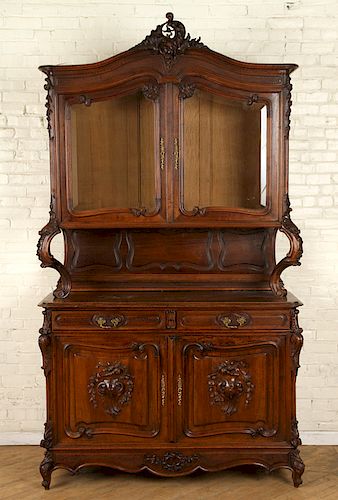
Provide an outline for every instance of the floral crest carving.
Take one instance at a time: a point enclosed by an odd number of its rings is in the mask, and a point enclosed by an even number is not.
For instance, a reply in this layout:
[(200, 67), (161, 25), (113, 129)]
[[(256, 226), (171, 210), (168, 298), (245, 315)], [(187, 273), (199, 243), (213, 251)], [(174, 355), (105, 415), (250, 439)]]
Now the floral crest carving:
[(157, 465), (161, 466), (165, 470), (175, 472), (179, 472), (185, 467), (199, 459), (199, 456), (195, 454), (193, 455), (187, 456), (180, 452), (174, 451), (167, 452), (161, 457), (155, 454), (151, 455), (145, 455), (145, 462), (149, 463), (153, 465)]
[(99, 400), (103, 404), (105, 411), (110, 416), (115, 417), (120, 413), (123, 406), (128, 403), (131, 398), (134, 387), (133, 377), (129, 372), (126, 366), (119, 362), (106, 362), (97, 364), (97, 372), (89, 378), (88, 390), (91, 402), (96, 409), (99, 404)]
[(251, 399), (254, 386), (251, 380), (251, 376), (247, 371), (247, 363), (243, 361), (230, 360), (226, 360), (218, 366), (214, 372), (208, 375), (208, 385), (210, 401), (211, 405), (221, 406), (222, 410), (226, 416), (230, 416), (238, 410), (238, 406), (240, 399), (245, 398), (245, 405), (248, 405)]
[(183, 54), (187, 48), (207, 48), (200, 40), (201, 37), (192, 39), (190, 34), (186, 34), (185, 26), (180, 21), (174, 20), (174, 15), (170, 12), (166, 14), (167, 21), (163, 24), (159, 25), (139, 44), (134, 48), (144, 48), (149, 49), (163, 56), (166, 68), (170, 69), (176, 60), (178, 55)]

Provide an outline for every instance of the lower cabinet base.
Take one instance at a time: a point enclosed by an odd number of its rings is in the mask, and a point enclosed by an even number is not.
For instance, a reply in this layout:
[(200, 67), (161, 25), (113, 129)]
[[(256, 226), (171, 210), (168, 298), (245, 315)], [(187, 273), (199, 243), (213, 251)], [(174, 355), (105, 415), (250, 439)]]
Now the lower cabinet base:
[(149, 471), (158, 476), (174, 477), (187, 475), (197, 470), (208, 471), (219, 471), (236, 466), (254, 464), (262, 467), (270, 472), (279, 468), (287, 468), (291, 470), (294, 486), (298, 487), (302, 482), (301, 477), (304, 471), (304, 465), (298, 449), (294, 448), (276, 449), (215, 449), (199, 449), (195, 448), (167, 449), (158, 448), (150, 451), (145, 449), (93, 450), (87, 451), (82, 449), (72, 450), (47, 450), (40, 466), (40, 471), (43, 479), (42, 484), (45, 489), (49, 489), (53, 470), (63, 468), (75, 473), (87, 466), (103, 466), (125, 472), (134, 473), (145, 471)]

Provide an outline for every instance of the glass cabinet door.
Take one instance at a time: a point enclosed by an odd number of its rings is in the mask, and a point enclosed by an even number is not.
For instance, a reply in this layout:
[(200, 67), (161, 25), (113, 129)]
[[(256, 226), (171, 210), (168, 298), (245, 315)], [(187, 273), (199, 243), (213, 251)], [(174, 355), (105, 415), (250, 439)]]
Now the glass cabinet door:
[(70, 163), (68, 185), (69, 210), (75, 215), (109, 211), (126, 212), (131, 216), (151, 216), (159, 212), (161, 195), (159, 157), (159, 103), (144, 96), (139, 90), (133, 94), (106, 98), (100, 100), (82, 96), (70, 105), (68, 113), (70, 120), (68, 135), (70, 142), (68, 149), (68, 162)]
[(263, 102), (259, 102), (257, 95), (245, 99), (219, 95), (195, 88), (193, 96), (180, 100), (180, 173), (179, 183), (180, 213), (186, 215), (205, 215), (225, 211), (256, 211), (264, 211), (267, 203), (267, 105)]

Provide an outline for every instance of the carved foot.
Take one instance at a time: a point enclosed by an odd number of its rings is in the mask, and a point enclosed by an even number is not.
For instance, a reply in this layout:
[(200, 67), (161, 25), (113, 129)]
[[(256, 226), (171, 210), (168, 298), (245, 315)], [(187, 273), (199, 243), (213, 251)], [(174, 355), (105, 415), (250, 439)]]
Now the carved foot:
[(51, 480), (51, 474), (54, 468), (54, 464), (51, 453), (47, 451), (43, 460), (40, 465), (40, 473), (43, 479), (42, 483), (41, 483), (43, 487), (47, 490), (49, 489)]
[(290, 465), (292, 469), (292, 476), (294, 485), (297, 489), (302, 483), (302, 481), (301, 477), (304, 472), (305, 467), (303, 462), (300, 456), (299, 450), (295, 449), (290, 454)]

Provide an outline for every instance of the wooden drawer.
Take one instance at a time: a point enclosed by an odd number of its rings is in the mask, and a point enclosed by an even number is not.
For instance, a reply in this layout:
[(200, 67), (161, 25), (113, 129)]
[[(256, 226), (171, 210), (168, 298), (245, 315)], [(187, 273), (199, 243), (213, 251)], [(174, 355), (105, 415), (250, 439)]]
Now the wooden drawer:
[(226, 331), (256, 329), (262, 330), (279, 329), (288, 330), (290, 325), (288, 312), (256, 310), (252, 311), (236, 310), (225, 309), (217, 311), (178, 311), (177, 324), (178, 329), (192, 330), (211, 329), (221, 329)]
[(64, 331), (71, 330), (75, 331), (82, 330), (114, 331), (119, 330), (147, 330), (164, 329), (166, 326), (165, 315), (165, 311), (152, 310), (144, 311), (112, 310), (114, 311), (72, 311), (54, 312), (52, 318), (53, 331)]

